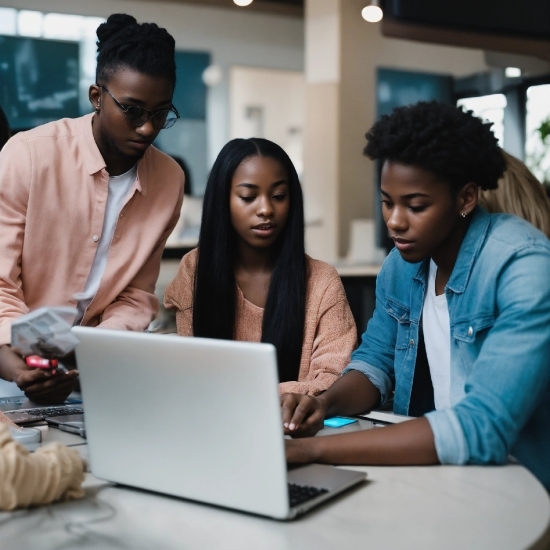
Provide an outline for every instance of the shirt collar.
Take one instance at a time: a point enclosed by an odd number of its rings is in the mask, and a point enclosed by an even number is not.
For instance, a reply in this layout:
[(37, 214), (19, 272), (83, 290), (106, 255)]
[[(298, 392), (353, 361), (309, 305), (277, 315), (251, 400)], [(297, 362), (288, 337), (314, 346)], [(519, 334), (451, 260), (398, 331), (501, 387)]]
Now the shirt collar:
[[(95, 113), (91, 113), (80, 118), (80, 132), (84, 162), (87, 171), (91, 176), (106, 168), (106, 164), (95, 141), (92, 130), (92, 120)], [(138, 170), (136, 182), (136, 188), (143, 196), (147, 196), (147, 171), (148, 157), (151, 155), (150, 146), (145, 153), (143, 158), (138, 161)]]

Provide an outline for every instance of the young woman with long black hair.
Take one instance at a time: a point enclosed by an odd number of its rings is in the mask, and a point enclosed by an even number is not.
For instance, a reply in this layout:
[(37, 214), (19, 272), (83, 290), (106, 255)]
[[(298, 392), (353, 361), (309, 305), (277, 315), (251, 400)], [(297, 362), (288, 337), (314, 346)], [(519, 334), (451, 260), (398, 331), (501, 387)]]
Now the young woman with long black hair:
[(209, 177), (205, 194), (199, 246), (182, 259), (177, 277), (166, 288), (165, 306), (177, 310), (177, 329), (179, 335), (274, 343), (277, 350), (281, 394), (287, 391), (316, 395), (327, 389), (337, 378), (346, 364), (356, 343), (356, 328), (339, 276), (334, 268), (323, 262), (311, 259), (305, 253), (303, 199), (299, 180), (292, 162), (282, 148), (269, 140), (254, 138), (232, 140), (223, 148), (215, 162)]

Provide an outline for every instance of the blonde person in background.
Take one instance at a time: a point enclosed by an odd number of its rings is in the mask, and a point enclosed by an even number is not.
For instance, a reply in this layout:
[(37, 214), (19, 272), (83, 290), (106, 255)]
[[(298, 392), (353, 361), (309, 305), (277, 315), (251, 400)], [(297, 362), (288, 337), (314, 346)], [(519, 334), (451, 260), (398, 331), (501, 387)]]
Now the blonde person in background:
[(82, 487), (86, 469), (86, 464), (75, 450), (55, 443), (40, 448), (31, 455), (28, 450), (12, 439), (10, 427), (16, 427), (7, 417), (0, 412), (0, 510), (11, 510), (18, 508), (45, 504), (60, 500), (70, 500), (81, 498), (84, 494)]
[(522, 161), (503, 151), (506, 163), (506, 171), (498, 182), (498, 188), (487, 190), (480, 190), (479, 197), (479, 203), (488, 213), (510, 213), (522, 218), (529, 222), (543, 232), (550, 239), (550, 202), (542, 185)]

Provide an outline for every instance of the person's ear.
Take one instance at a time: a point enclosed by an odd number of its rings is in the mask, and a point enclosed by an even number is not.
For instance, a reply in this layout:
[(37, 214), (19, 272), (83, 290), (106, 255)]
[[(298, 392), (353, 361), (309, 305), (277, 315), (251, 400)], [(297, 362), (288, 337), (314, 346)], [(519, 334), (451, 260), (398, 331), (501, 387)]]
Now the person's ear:
[(95, 84), (92, 84), (89, 89), (89, 99), (92, 106), (95, 111), (98, 112), (100, 111), (101, 103), (101, 91), (100, 87)]
[(464, 218), (473, 211), (478, 203), (479, 189), (477, 184), (473, 182), (469, 182), (459, 191), (457, 199), (458, 203), (459, 214)]

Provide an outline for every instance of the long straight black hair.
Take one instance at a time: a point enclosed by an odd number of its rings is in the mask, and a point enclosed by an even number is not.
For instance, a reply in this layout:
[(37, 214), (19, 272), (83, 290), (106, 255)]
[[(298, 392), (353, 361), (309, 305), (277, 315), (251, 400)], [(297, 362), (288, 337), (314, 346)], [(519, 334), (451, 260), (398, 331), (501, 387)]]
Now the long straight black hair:
[(234, 173), (244, 160), (257, 156), (272, 158), (281, 164), (288, 177), (289, 195), (289, 214), (284, 228), (273, 246), (275, 263), (271, 278), (262, 326), (262, 342), (272, 343), (277, 350), (279, 381), (297, 380), (301, 358), (305, 318), (307, 267), (305, 252), (303, 198), (299, 179), (291, 160), (282, 148), (269, 140), (258, 138), (245, 139), (235, 139), (226, 144), (219, 154), (209, 175), (204, 198), (194, 289), (193, 324), (195, 336), (233, 340), (237, 297), (234, 270), (237, 236), (232, 225), (229, 206), (231, 185)]

